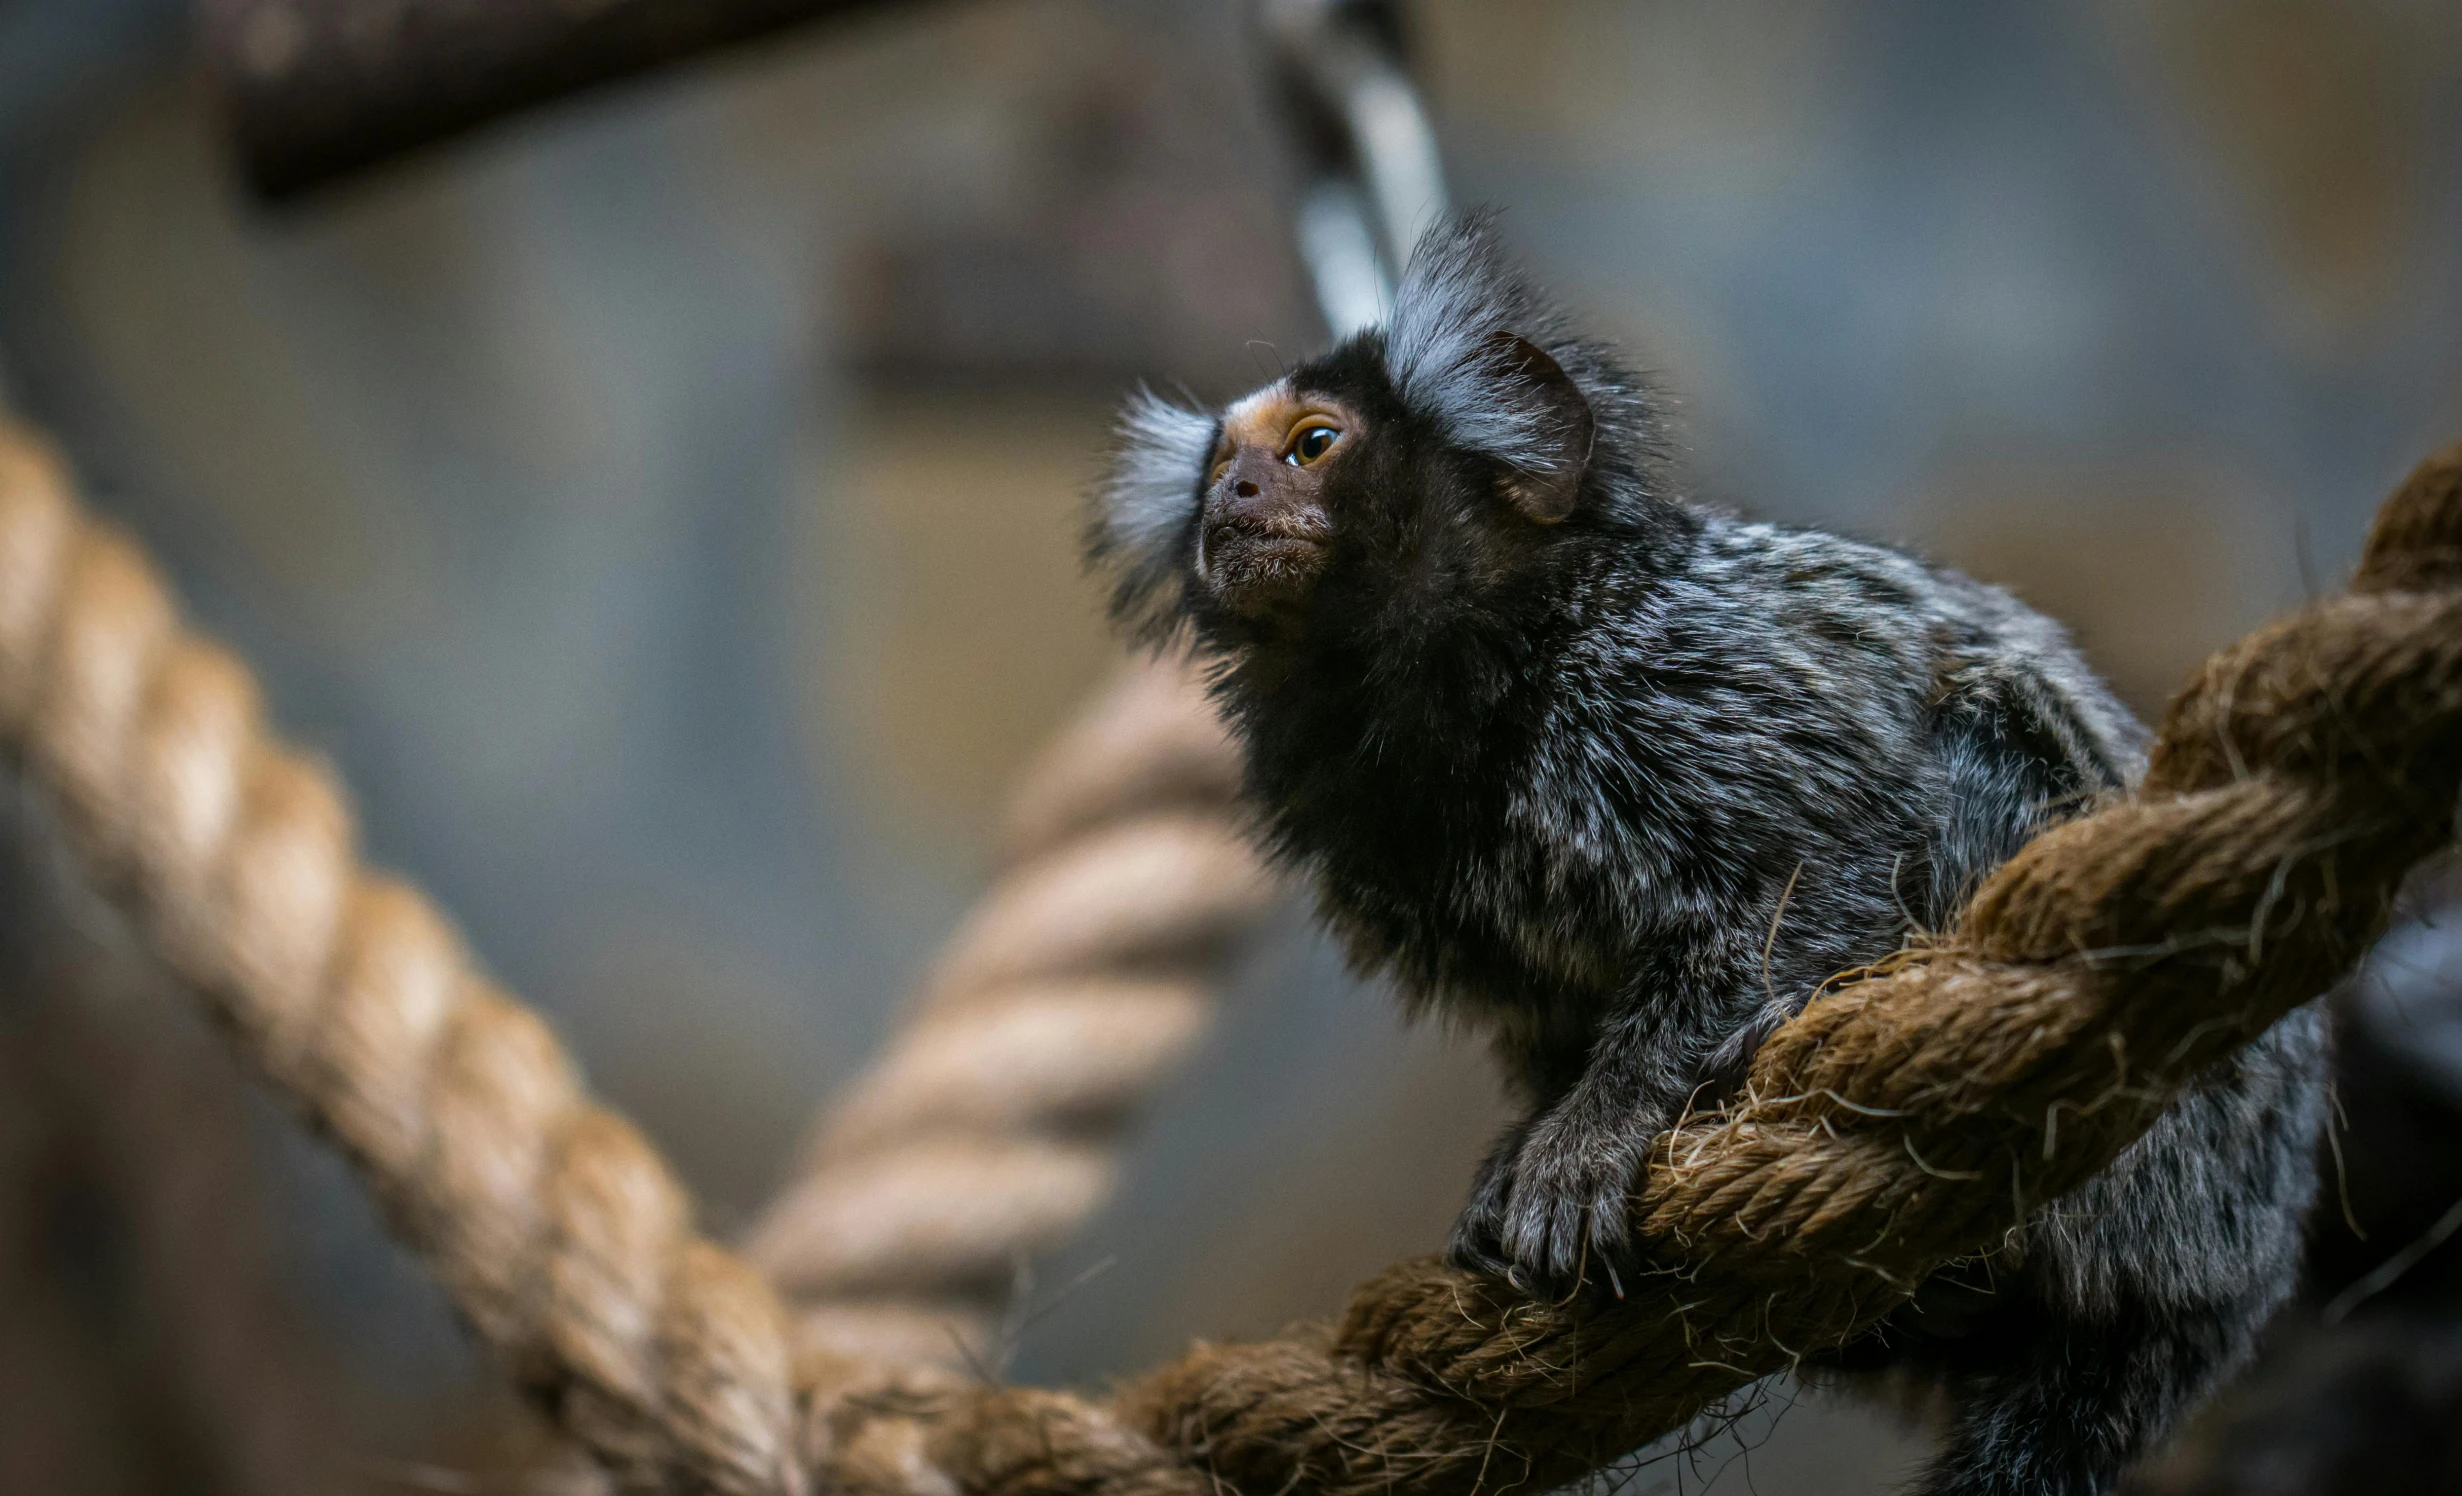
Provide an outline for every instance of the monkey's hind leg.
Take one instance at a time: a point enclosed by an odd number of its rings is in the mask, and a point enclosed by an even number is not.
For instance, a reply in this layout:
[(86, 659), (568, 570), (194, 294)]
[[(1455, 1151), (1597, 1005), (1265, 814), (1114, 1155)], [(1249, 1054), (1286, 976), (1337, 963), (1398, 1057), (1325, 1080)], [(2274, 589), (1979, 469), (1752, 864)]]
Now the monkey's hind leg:
[(2145, 1452), (2242, 1354), (2249, 1312), (2240, 1305), (2209, 1311), (2174, 1304), (2157, 1314), (2125, 1301), (2099, 1322), (2045, 1317), (2027, 1334), (2004, 1341), (1993, 1365), (1971, 1368), (1950, 1382), (1957, 1415), (1948, 1443), (1917, 1488), (1925, 1496), (2107, 1496), (2125, 1467)]

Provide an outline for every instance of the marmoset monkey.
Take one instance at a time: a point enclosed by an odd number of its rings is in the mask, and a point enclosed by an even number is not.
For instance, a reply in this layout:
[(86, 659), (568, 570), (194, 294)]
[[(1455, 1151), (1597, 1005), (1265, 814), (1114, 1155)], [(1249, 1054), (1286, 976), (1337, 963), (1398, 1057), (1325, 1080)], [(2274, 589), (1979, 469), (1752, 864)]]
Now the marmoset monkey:
[[(1483, 1025), (1530, 1110), (1483, 1166), (1451, 1244), (1457, 1262), (1551, 1294), (1632, 1281), (1626, 1203), (1653, 1141), (1693, 1099), (1737, 1078), (1756, 1045), (1832, 976), (1895, 950), (1913, 927), (1943, 928), (1976, 884), (2039, 829), (2138, 777), (2146, 735), (2053, 624), (1999, 590), (1875, 545), (1697, 511), (1674, 496), (1656, 396), (1600, 346), (1569, 335), (1474, 218), (1431, 233), (1407, 270), (1390, 319), (1215, 414), (1138, 397), (1089, 534), (1122, 627), (1149, 642), (1186, 634), (1216, 662), (1213, 688), (1246, 753), (1249, 788), (1271, 847), (1312, 879), (1324, 915), (1362, 968), (1390, 975), (1407, 999)], [(1904, 1314), (1848, 1360), (1917, 1366), (1944, 1379), (1959, 1417), (1926, 1488), (1940, 1496), (2097, 1493), (2235, 1364), (2294, 1283), (2325, 1089), (2321, 1020), (2305, 1008), (2203, 1079), (2099, 1179), (2034, 1215), (1960, 1314)]]

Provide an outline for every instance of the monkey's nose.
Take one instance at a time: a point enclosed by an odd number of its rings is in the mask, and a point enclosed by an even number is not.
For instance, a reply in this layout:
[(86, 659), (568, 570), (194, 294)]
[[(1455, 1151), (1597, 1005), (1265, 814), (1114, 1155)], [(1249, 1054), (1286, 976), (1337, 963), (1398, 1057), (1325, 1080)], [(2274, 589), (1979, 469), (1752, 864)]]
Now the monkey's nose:
[(1281, 476), (1269, 454), (1254, 448), (1237, 453), (1229, 469), (1215, 482), (1204, 503), (1204, 520), (1209, 528), (1229, 528), (1265, 534), (1288, 534), (1302, 505), (1290, 484), (1276, 481)]

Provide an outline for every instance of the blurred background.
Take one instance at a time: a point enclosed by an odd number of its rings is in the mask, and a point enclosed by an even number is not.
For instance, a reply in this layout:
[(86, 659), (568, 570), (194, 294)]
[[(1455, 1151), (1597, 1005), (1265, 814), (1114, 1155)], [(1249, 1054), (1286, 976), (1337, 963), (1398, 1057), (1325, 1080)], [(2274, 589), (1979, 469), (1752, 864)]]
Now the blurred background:
[[(1293, 233), (1300, 174), (1244, 0), (970, 0), (874, 6), (562, 104), (274, 207), (247, 189), (187, 5), (170, 0), (0, 0), (0, 390), (69, 449), (97, 500), (160, 556), (199, 619), (265, 674), (279, 722), (336, 761), (360, 799), (371, 856), (432, 888), (507, 984), (547, 1010), (600, 1089), (680, 1163), (720, 1234), (741, 1227), (783, 1177), (810, 1111), (866, 1062), (915, 976), (990, 871), (1003, 786), (1115, 660), (1073, 553), (1077, 509), (1120, 390), (1142, 376), (1217, 398), (1263, 381), (1327, 337)], [(1506, 237), (1570, 305), (1675, 391), (1691, 480), (1716, 504), (1918, 546), (2054, 611), (2145, 713), (2207, 651), (2343, 575), (2374, 506), (2414, 461), (2462, 433), (2462, 11), (2446, 0), (1417, 0), (1401, 14), (1457, 202), (1500, 206)], [(0, 1187), (40, 1206), (0, 1207), (0, 1487), (12, 1491), (490, 1490), (518, 1429), (497, 1379), (347, 1181), (77, 910), (44, 913), (39, 847), (14, 870), (0, 1016)], [(1255, 947), (1207, 1045), (1152, 1114), (1116, 1200), (1037, 1280), (1075, 1286), (1039, 1305), (1012, 1370), (1029, 1380), (1100, 1381), (1180, 1348), (1331, 1312), (1366, 1271), (1438, 1244), (1501, 1109), (1481, 1056), (1353, 984), (1297, 914)], [(1886, 1491), (1923, 1447), (1915, 1421), (1781, 1389), (1735, 1440), (1637, 1470), (1638, 1490)], [(129, 1108), (167, 1108), (197, 1155), (153, 1194), (108, 1185)], [(229, 1308), (180, 1324), (145, 1275), (167, 1255)], [(211, 1423), (242, 1388), (293, 1411), (237, 1453)], [(2422, 1071), (2423, 1116), (2462, 1105), (2462, 1082)]]

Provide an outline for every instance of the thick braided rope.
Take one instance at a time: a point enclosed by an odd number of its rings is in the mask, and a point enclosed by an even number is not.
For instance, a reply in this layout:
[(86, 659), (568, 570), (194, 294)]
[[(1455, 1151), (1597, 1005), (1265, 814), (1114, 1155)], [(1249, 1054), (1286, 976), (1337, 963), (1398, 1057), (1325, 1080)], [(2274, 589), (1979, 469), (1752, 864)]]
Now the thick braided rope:
[(484, 978), (445, 920), (416, 892), (359, 866), (346, 804), (326, 769), (268, 737), (251, 677), (229, 654), (182, 631), (163, 585), (131, 542), (79, 511), (56, 458), (30, 434), (0, 424), (0, 736), (55, 810), (86, 874), (128, 910), (145, 942), (202, 995), (271, 1080), (358, 1162), (397, 1234), (419, 1252), (517, 1377), (621, 1477), (726, 1492), (800, 1492), (785, 1323), (759, 1275), (694, 1234), (685, 1197), (660, 1158), (627, 1123), (589, 1102), (545, 1025)]
[(1133, 1113), (1185, 1057), (1209, 1021), (1226, 945), (1275, 903), (1276, 886), (1247, 837), (1236, 805), (1240, 760), (1190, 669), (1167, 661), (1138, 665), (1101, 696), (1030, 773), (1013, 814), (1008, 867), (948, 944), (887, 1051), (823, 1117), (797, 1177), (748, 1236), (748, 1253), (790, 1299), (801, 1345), (913, 1365), (952, 1364), (983, 1353), (1016, 1262), (1069, 1236), (1107, 1199)]

